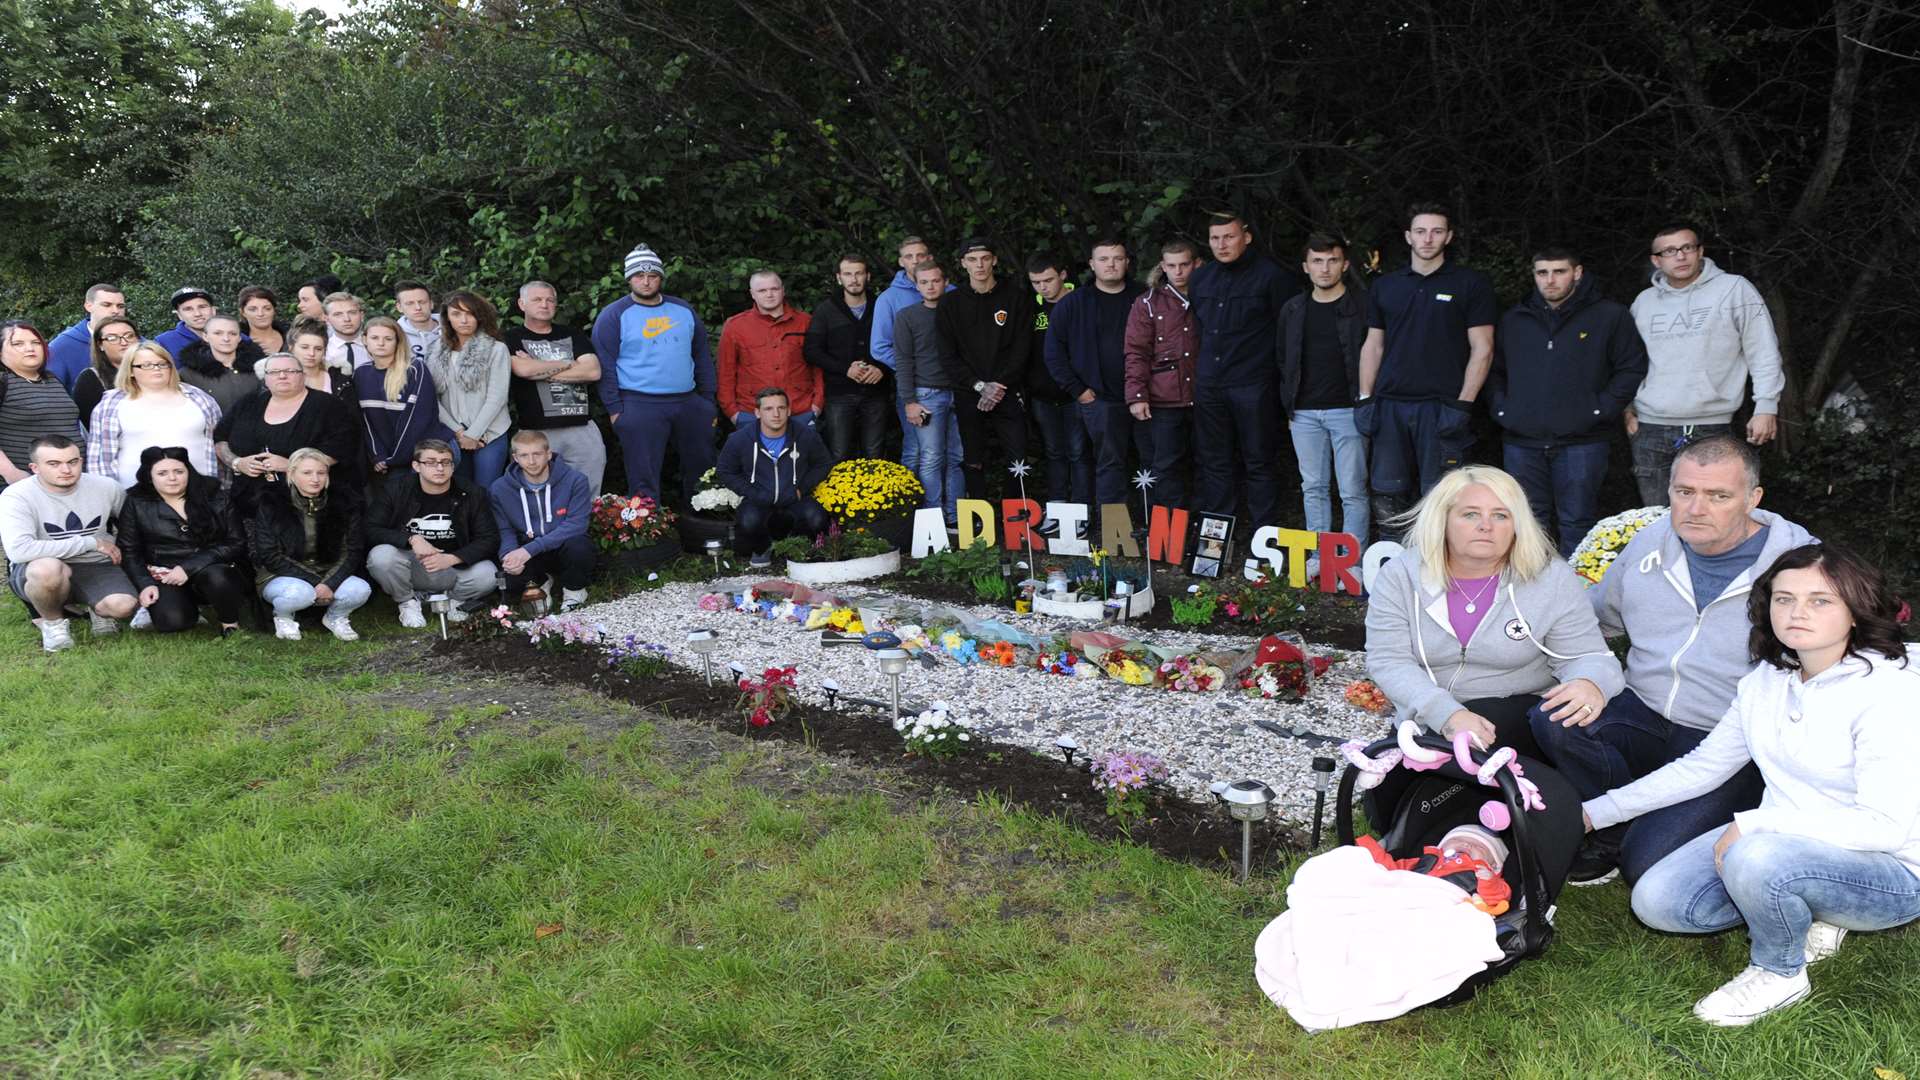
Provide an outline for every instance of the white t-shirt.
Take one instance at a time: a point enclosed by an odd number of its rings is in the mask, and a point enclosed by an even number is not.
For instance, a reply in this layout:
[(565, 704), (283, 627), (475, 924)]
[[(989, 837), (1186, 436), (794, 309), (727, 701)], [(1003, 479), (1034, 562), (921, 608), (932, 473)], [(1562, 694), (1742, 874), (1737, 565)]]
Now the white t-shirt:
[(119, 408), (120, 437), (113, 478), (122, 485), (131, 485), (135, 480), (142, 452), (149, 447), (185, 446), (197, 469), (206, 475), (218, 476), (206, 466), (213, 456), (212, 441), (205, 413), (183, 393), (176, 395), (147, 394), (123, 401)]

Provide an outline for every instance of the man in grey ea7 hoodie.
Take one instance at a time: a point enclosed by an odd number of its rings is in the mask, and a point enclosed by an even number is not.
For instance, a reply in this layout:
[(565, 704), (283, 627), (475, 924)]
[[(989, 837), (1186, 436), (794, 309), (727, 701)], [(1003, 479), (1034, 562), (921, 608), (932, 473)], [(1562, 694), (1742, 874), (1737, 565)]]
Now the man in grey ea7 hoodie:
[(1652, 240), (1652, 283), (1635, 300), (1630, 310), (1647, 348), (1649, 371), (1624, 419), (1633, 450), (1634, 469), (1644, 505), (1655, 506), (1665, 503), (1667, 477), (1678, 442), (1725, 431), (1743, 401), (1750, 377), (1755, 410), (1746, 430), (1747, 441), (1759, 446), (1774, 438), (1779, 398), (1785, 386), (1777, 337), (1764, 298), (1747, 278), (1723, 271), (1707, 256), (1696, 229), (1686, 225), (1668, 226)]

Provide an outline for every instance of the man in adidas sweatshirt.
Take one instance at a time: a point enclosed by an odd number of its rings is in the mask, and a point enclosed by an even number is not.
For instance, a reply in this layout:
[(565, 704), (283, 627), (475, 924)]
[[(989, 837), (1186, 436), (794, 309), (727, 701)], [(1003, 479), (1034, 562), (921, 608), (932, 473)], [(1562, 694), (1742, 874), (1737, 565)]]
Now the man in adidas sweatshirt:
[(132, 617), (138, 604), (134, 587), (120, 566), (121, 554), (112, 529), (125, 497), (125, 489), (100, 474), (84, 473), (81, 452), (72, 438), (47, 434), (32, 441), (27, 455), (32, 476), (0, 490), (0, 547), (9, 562), (8, 579), (11, 590), (33, 609), (45, 652), (57, 652), (73, 645), (65, 609), (71, 601), (88, 607), (95, 635), (117, 631), (117, 620)]
[(499, 534), (500, 565), (508, 577), (509, 596), (525, 588), (527, 584), (557, 580), (562, 591), (561, 611), (586, 604), (588, 584), (594, 571), (595, 551), (587, 530), (593, 507), (593, 494), (585, 476), (554, 454), (543, 431), (524, 429), (512, 436), (512, 460), (504, 474), (489, 486), (489, 495)]
[(1633, 467), (1644, 505), (1661, 505), (1666, 499), (1668, 475), (1677, 449), (1690, 439), (1728, 432), (1751, 379), (1754, 409), (1744, 435), (1754, 446), (1770, 442), (1776, 435), (1778, 400), (1785, 386), (1778, 340), (1764, 298), (1747, 278), (1722, 271), (1706, 254), (1698, 226), (1677, 222), (1657, 229), (1651, 245), (1652, 283), (1632, 302), (1631, 311), (1648, 353), (1648, 373), (1624, 419), (1633, 454)]

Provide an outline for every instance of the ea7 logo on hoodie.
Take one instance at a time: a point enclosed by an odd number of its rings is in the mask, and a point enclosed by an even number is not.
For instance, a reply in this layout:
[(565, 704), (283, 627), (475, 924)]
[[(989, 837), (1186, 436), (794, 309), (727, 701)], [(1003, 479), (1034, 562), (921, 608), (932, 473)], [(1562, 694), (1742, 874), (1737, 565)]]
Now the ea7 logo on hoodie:
[(1653, 336), (1687, 336), (1705, 331), (1713, 310), (1711, 307), (1698, 307), (1679, 312), (1657, 311), (1650, 313), (1646, 327), (1646, 334)]
[(90, 535), (98, 531), (102, 524), (102, 517), (97, 517), (84, 524), (75, 512), (70, 511), (66, 517), (64, 525), (44, 521), (41, 526), (49, 540), (65, 539)]

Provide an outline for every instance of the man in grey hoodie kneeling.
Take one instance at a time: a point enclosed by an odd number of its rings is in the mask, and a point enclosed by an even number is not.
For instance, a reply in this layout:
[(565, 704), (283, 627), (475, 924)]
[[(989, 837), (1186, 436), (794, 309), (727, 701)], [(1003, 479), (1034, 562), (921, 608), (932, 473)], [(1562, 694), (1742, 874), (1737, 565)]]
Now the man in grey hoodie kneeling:
[[(1762, 496), (1758, 455), (1747, 442), (1723, 433), (1686, 445), (1674, 460), (1671, 471), (1669, 516), (1642, 527), (1589, 592), (1603, 633), (1630, 638), (1625, 688), (1589, 723), (1532, 718), (1533, 734), (1547, 758), (1586, 800), (1636, 779), (1690, 752), (1714, 728), (1731, 705), (1739, 679), (1750, 670), (1748, 601), (1752, 585), (1782, 553), (1814, 540), (1804, 527), (1757, 507)], [(1726, 826), (1737, 812), (1758, 806), (1764, 785), (1751, 764), (1716, 791), (1589, 835), (1568, 879), (1571, 885), (1600, 884), (1623, 872), (1630, 883), (1666, 855), (1705, 832)]]

